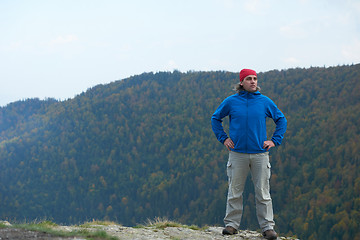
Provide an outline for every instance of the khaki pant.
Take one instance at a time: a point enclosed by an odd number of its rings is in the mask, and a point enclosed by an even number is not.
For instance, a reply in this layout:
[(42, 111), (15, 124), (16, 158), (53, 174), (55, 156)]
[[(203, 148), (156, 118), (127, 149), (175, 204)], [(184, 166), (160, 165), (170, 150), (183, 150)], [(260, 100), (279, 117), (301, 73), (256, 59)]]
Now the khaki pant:
[(269, 160), (269, 154), (268, 152), (256, 154), (247, 154), (230, 151), (227, 167), (227, 173), (229, 181), (229, 185), (226, 210), (226, 215), (224, 219), (225, 225), (234, 227), (235, 229), (239, 229), (243, 211), (243, 192), (248, 173), (251, 172), (252, 179), (255, 191), (256, 209), (257, 218), (260, 226), (263, 232), (274, 228), (275, 223), (273, 219), (273, 215), (272, 200), (270, 194), (270, 186), (269, 182), (271, 173), (271, 166)]

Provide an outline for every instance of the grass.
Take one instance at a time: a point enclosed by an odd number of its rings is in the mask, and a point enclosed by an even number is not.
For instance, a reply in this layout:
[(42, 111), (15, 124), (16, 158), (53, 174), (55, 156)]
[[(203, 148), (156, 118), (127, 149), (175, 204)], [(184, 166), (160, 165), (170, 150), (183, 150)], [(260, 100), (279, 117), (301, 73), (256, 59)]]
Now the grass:
[[(63, 237), (81, 237), (85, 238), (89, 240), (93, 239), (96, 240), (117, 240), (118, 238), (110, 235), (105, 231), (100, 229), (96, 231), (97, 228), (101, 228), (103, 226), (120, 225), (116, 223), (109, 221), (97, 221), (87, 222), (81, 225), (75, 226), (78, 229), (71, 232), (59, 229), (57, 224), (47, 220), (42, 221), (35, 221), (30, 223), (18, 224), (14, 224), (10, 226), (0, 223), (0, 228), (17, 228), (47, 233), (53, 235)], [(192, 225), (190, 226), (181, 224), (177, 222), (164, 218), (157, 217), (152, 220), (148, 219), (145, 223), (145, 225), (139, 225), (133, 228), (139, 228), (152, 227), (156, 229), (153, 231), (163, 230), (168, 227), (177, 227), (186, 228), (194, 230), (200, 230), (199, 226)], [(94, 229), (94, 231), (88, 229), (90, 228)]]
[[(94, 239), (95, 240), (118, 240), (118, 238), (113, 236), (111, 236), (104, 231), (100, 230), (101, 231), (89, 231), (85, 229), (75, 230), (70, 232), (58, 230), (56, 228), (58, 225), (50, 221), (43, 221), (36, 223), (36, 222), (25, 224), (15, 224), (11, 226), (10, 227), (10, 228), (15, 228), (26, 229), (26, 230), (42, 232), (57, 236), (64, 237), (82, 237), (87, 239), (90, 240)], [(9, 226), (4, 225), (5, 227), (9, 227)]]
[(116, 223), (111, 221), (103, 221), (93, 220), (92, 222), (88, 222), (81, 225), (79, 227), (87, 228), (94, 227), (92, 228), (96, 227), (93, 225), (105, 226), (118, 225), (120, 225)]
[[(149, 219), (146, 221), (146, 226), (149, 227), (154, 227), (157, 229), (164, 229), (168, 227), (177, 227), (188, 228), (194, 230), (200, 230), (200, 228), (198, 226), (192, 225), (191, 226), (183, 225), (177, 222), (169, 220), (170, 219), (157, 217), (153, 220)], [(139, 226), (137, 227), (141, 227), (143, 226)]]
[(0, 228), (5, 228), (9, 226), (4, 225), (6, 224), (0, 223)]

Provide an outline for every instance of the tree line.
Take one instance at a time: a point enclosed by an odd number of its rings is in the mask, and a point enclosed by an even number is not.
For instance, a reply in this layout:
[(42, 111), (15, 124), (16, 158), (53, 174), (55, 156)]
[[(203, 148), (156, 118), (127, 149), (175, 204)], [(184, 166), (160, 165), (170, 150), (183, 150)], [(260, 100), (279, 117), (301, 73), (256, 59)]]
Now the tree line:
[[(12, 103), (0, 109), (0, 219), (15, 221), (38, 219), (44, 217), (59, 223), (77, 223), (93, 219), (111, 220), (132, 226), (157, 216), (170, 218), (186, 224), (209, 225), (223, 224), (227, 187), (226, 167), (227, 151), (216, 139), (211, 129), (210, 122), (211, 115), (224, 98), (235, 93), (232, 86), (238, 82), (238, 74), (224, 71), (182, 73), (175, 71), (170, 72), (146, 73), (110, 83), (93, 87), (73, 98), (65, 101), (30, 99)], [(276, 70), (258, 74), (261, 92), (273, 99), (288, 119), (288, 129), (282, 145), (271, 151), (272, 172), (271, 185), (276, 225), (280, 232), (308, 239), (322, 239), (331, 235), (333, 239), (354, 239), (359, 237), (360, 207), (359, 147), (360, 83), (360, 65), (323, 68)], [(241, 228), (259, 229), (255, 214), (253, 186), (247, 181), (245, 197), (245, 209)], [(268, 121), (268, 136), (274, 130), (274, 123)], [(225, 119), (225, 129), (229, 125)]]

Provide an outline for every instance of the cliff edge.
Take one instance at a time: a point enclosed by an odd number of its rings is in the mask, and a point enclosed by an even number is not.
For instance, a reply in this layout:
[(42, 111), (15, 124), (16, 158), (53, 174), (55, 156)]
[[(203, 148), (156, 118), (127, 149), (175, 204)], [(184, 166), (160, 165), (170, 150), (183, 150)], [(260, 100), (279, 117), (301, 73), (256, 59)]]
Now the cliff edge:
[[(176, 239), (187, 240), (218, 240), (231, 239), (264, 240), (260, 232), (244, 230), (235, 235), (229, 236), (222, 235), (222, 231), (223, 227), (217, 227), (213, 226), (196, 229), (186, 226), (150, 226), (128, 227), (123, 226), (113, 223), (89, 223), (79, 226), (62, 226), (54, 224), (48, 224), (46, 228), (48, 232), (42, 228), (36, 230), (27, 228), (22, 225), (20, 226), (12, 225), (6, 221), (0, 222), (0, 239), (22, 239), (53, 240), (74, 239), (81, 240), (90, 239), (83, 233), (90, 233), (101, 232), (95, 239), (108, 239), (131, 240), (162, 240), (168, 239), (172, 240)], [(288, 240), (294, 240), (297, 238), (285, 237), (280, 237), (277, 239)], [(68, 232), (72, 234), (72, 236), (67, 236)]]

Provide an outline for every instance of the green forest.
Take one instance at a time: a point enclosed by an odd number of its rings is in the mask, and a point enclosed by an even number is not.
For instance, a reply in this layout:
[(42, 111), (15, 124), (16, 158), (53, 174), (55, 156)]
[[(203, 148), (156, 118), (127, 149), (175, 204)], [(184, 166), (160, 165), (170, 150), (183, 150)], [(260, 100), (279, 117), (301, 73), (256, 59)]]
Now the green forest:
[[(45, 218), (61, 224), (75, 224), (90, 220), (110, 220), (128, 226), (134, 226), (154, 217), (166, 217), (184, 224), (209, 225), (223, 225), (227, 190), (226, 164), (228, 156), (226, 148), (217, 141), (211, 129), (210, 119), (217, 106), (228, 96), (235, 93), (233, 87), (238, 81), (238, 73), (222, 71), (190, 71), (185, 73), (175, 71), (169, 72), (145, 73), (103, 85), (97, 85), (66, 101), (30, 99), (14, 102), (0, 108), (0, 219), (19, 222)], [(272, 166), (271, 189), (277, 230), (282, 235), (289, 235), (304, 239), (360, 239), (360, 64), (343, 66), (300, 68), (262, 72), (258, 76), (261, 92), (272, 99), (285, 115), (288, 121), (288, 128), (281, 146), (271, 149), (270, 157)], [(259, 230), (255, 214), (254, 193), (251, 181), (247, 181), (244, 198), (245, 206), (241, 229)], [(274, 124), (271, 120), (267, 121), (269, 138), (274, 130)], [(225, 129), (229, 125), (225, 119)]]

